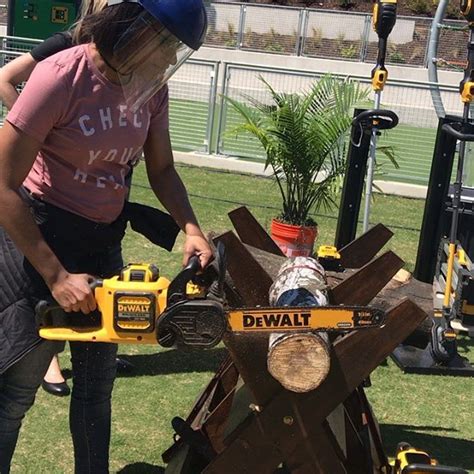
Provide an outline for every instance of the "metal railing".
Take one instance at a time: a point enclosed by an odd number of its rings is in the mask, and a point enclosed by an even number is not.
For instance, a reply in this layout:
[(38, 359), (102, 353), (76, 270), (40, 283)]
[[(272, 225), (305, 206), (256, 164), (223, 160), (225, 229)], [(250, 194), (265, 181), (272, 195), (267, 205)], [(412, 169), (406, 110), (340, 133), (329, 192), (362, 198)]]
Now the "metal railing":
[[(372, 16), (369, 14), (317, 9), (223, 2), (213, 2), (208, 5), (209, 28), (205, 46), (256, 51), (276, 54), (291, 55), (374, 63), (377, 55), (377, 37), (371, 26)], [(387, 64), (394, 64), (425, 67), (427, 60), (427, 51), (432, 18), (399, 16), (388, 41)], [(466, 26), (464, 21), (445, 20), (439, 46), (440, 57), (445, 61), (439, 67), (465, 60), (466, 55), (467, 33), (461, 28)]]
[[(399, 115), (400, 121), (398, 127), (383, 134), (378, 143), (379, 147), (392, 146), (400, 168), (396, 170), (382, 152), (377, 153), (377, 161), (381, 166), (382, 175), (378, 175), (379, 179), (392, 180), (427, 185), (435, 141), (438, 118), (433, 108), (431, 99), (430, 86), (439, 87), (447, 112), (454, 115), (461, 115), (462, 108), (457, 87), (453, 86), (392, 80), (383, 93), (382, 102), (383, 108), (392, 110)], [(241, 65), (227, 62), (224, 69), (223, 79), (223, 95), (247, 103), (246, 95), (265, 103), (269, 98), (269, 94), (259, 77), (270, 83), (276, 91), (299, 92), (306, 90), (325, 73)], [(264, 150), (254, 137), (247, 134), (234, 135), (233, 131), (242, 119), (228, 102), (222, 99), (218, 127), (218, 139), (216, 152), (220, 154), (254, 160), (265, 160)], [(350, 78), (370, 87), (370, 79), (366, 77), (351, 76)]]

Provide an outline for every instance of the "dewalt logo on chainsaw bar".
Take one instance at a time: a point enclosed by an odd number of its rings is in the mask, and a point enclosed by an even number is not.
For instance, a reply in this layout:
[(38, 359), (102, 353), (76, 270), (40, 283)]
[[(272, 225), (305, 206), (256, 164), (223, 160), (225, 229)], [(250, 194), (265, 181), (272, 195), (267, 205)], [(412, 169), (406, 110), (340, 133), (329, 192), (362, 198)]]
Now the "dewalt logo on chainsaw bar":
[(302, 313), (295, 313), (264, 313), (260, 315), (249, 314), (243, 313), (243, 329), (250, 328), (256, 327), (259, 328), (271, 328), (269, 329), (284, 327), (296, 327), (300, 328), (309, 327), (309, 320), (311, 316), (310, 312)]
[(288, 329), (297, 329), (310, 328), (311, 313), (306, 309), (302, 310), (297, 308), (286, 308), (283, 310), (279, 309), (268, 308), (264, 309), (256, 309), (235, 311), (229, 312), (229, 320), (232, 330), (237, 331), (252, 331)]
[(251, 308), (230, 311), (228, 320), (232, 331), (240, 332), (261, 331), (282, 331), (307, 329), (320, 330), (346, 330), (377, 326), (383, 322), (383, 313), (379, 310), (360, 308), (362, 307), (325, 306), (323, 307), (285, 307)]
[(116, 330), (121, 331), (133, 332), (137, 331), (153, 332), (155, 324), (155, 296), (153, 293), (135, 292), (124, 292), (114, 294), (114, 326)]

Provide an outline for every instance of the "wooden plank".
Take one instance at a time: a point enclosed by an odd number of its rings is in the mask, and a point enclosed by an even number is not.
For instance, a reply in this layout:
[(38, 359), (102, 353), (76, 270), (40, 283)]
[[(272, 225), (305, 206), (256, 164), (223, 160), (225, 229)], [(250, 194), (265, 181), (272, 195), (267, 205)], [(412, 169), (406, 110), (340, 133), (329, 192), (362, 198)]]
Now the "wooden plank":
[(367, 305), (391, 279), (405, 263), (392, 251), (388, 251), (366, 265), (346, 279), (330, 290), (329, 295), (331, 304), (344, 304)]
[(393, 236), (393, 232), (382, 224), (379, 223), (357, 238), (339, 250), (341, 257), (341, 263), (344, 268), (360, 268), (370, 262), (375, 256), (391, 238)]
[(226, 427), (226, 423), (232, 406), (235, 391), (231, 390), (220, 402), (208, 416), (202, 428), (202, 430), (209, 440), (216, 453), (222, 452), (225, 448), (224, 435)]
[[(368, 463), (370, 459), (368, 459), (367, 447), (364, 443), (368, 443), (368, 440), (364, 438), (363, 430), (365, 429), (362, 422), (362, 409), (360, 399), (356, 389), (344, 402), (345, 415), (346, 419), (346, 431), (347, 455), (348, 463), (360, 472), (367, 472)], [(369, 450), (370, 448), (370, 441), (369, 443)]]
[(403, 300), (387, 314), (386, 323), (383, 327), (352, 332), (335, 342), (330, 372), (327, 378), (317, 390), (304, 394), (297, 394), (281, 390), (264, 408), (260, 413), (249, 416), (239, 428), (239, 433), (221, 454), (212, 460), (203, 472), (207, 474), (214, 473), (238, 474), (244, 472), (270, 473), (297, 449), (301, 438), (301, 428), (299, 423), (285, 424), (285, 418), (290, 417), (296, 419), (299, 413), (303, 414), (304, 426), (307, 436), (311, 436), (315, 430), (335, 408), (347, 398), (394, 349), (403, 340), (411, 333), (427, 315), (410, 300)]
[(228, 213), (229, 218), (232, 222), (235, 229), (242, 242), (264, 251), (280, 256), (284, 256), (282, 251), (265, 230), (245, 206), (242, 206)]
[(253, 334), (233, 332), (229, 332), (224, 335), (224, 341), (233, 359), (239, 373), (243, 380), (254, 397), (254, 402), (258, 405), (264, 406), (274, 395), (282, 389), (281, 384), (272, 377), (268, 371), (267, 364), (267, 358), (269, 334), (263, 333), (253, 333)]
[[(203, 426), (209, 414), (227, 395), (231, 391), (237, 380), (238, 374), (230, 356), (228, 356), (222, 361), (215, 374), (201, 393), (197, 399), (186, 420), (193, 430), (200, 430)], [(163, 461), (168, 464), (175, 456), (178, 456), (178, 452), (182, 453), (187, 451), (181, 449), (185, 444), (181, 439), (177, 439), (162, 455)], [(224, 422), (225, 413), (221, 410), (220, 412), (216, 413), (212, 420), (214, 425), (220, 422)], [(214, 445), (213, 439), (209, 436), (210, 443)], [(222, 418), (217, 420), (218, 413)]]
[(345, 461), (344, 457), (327, 423), (328, 422), (324, 422), (320, 425), (315, 427), (312, 434), (301, 443), (295, 451), (285, 458), (285, 465), (292, 474), (346, 474)]
[(227, 261), (227, 268), (230, 275), (236, 288), (243, 300), (246, 306), (268, 305), (268, 292), (272, 283), (272, 279), (259, 263), (255, 259), (233, 232), (230, 231), (214, 238), (214, 243), (220, 241), (224, 243), (226, 249)]

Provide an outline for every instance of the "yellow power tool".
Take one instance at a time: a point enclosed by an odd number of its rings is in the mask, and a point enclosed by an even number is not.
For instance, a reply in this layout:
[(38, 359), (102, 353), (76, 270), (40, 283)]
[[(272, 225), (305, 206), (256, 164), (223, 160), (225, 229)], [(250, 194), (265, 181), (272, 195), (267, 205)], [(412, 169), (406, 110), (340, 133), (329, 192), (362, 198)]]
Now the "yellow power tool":
[(384, 320), (384, 312), (378, 309), (363, 306), (281, 307), (254, 307), (226, 310), (224, 299), (224, 280), (226, 269), (225, 251), (222, 245), (218, 244), (214, 275), (197, 275), (200, 266), (198, 257), (192, 257), (188, 265), (172, 281), (160, 276), (157, 267), (147, 264), (133, 264), (124, 268), (119, 275), (103, 280), (97, 280), (92, 284), (98, 309), (89, 314), (64, 312), (55, 302), (42, 301), (38, 303), (36, 310), (40, 336), (44, 339), (78, 341), (124, 343), (159, 344), (165, 347), (192, 347), (211, 348), (220, 342), (225, 331), (246, 332), (343, 331), (381, 326)]
[(171, 282), (166, 278), (159, 276), (158, 270), (154, 265), (142, 264), (133, 264), (124, 268), (119, 275), (107, 279), (94, 281), (92, 285), (97, 304), (97, 310), (89, 314), (64, 312), (56, 303), (41, 300), (36, 307), (37, 322), (40, 336), (45, 339), (58, 340), (101, 342), (154, 344), (158, 343), (166, 347), (179, 346), (212, 347), (219, 343), (226, 327), (223, 303), (217, 299), (207, 298), (202, 287), (192, 283), (200, 267), (198, 257), (192, 257), (187, 265)]
[(416, 448), (405, 442), (400, 442), (397, 447), (396, 457), (393, 466), (392, 474), (468, 474), (464, 469), (450, 466), (440, 465), (436, 459), (431, 457), (426, 451)]

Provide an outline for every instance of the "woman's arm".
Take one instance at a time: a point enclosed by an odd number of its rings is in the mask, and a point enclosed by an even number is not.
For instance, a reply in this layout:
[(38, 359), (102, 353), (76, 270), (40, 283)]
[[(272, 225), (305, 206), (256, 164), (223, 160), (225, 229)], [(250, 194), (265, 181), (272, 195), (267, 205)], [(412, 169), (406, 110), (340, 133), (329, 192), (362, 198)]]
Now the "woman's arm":
[(0, 70), (0, 98), (6, 107), (10, 110), (18, 97), (17, 86), (28, 80), (37, 63), (58, 52), (72, 46), (72, 38), (70, 32), (59, 32), (51, 36), (36, 46), (28, 53), (19, 56), (5, 65)]
[(16, 87), (27, 80), (37, 63), (30, 53), (26, 53), (16, 58), (8, 63), (0, 69), (0, 98), (8, 109), (12, 107), (19, 95)]
[(212, 257), (212, 251), (200, 228), (188, 198), (187, 191), (175, 168), (168, 129), (160, 129), (150, 133), (144, 147), (144, 151), (147, 173), (150, 184), (156, 196), (172, 216), (186, 235), (183, 262), (184, 266), (191, 256), (197, 254), (203, 268), (208, 264)]
[(41, 145), (39, 141), (24, 133), (6, 121), (0, 131), (0, 224), (46, 282), (57, 302), (67, 311), (80, 311), (87, 313), (95, 309), (96, 304), (88, 283), (90, 276), (83, 274), (72, 274), (68, 273), (51, 249), (46, 243), (27, 206), (20, 197), (17, 191), (23, 182), (33, 164)]

